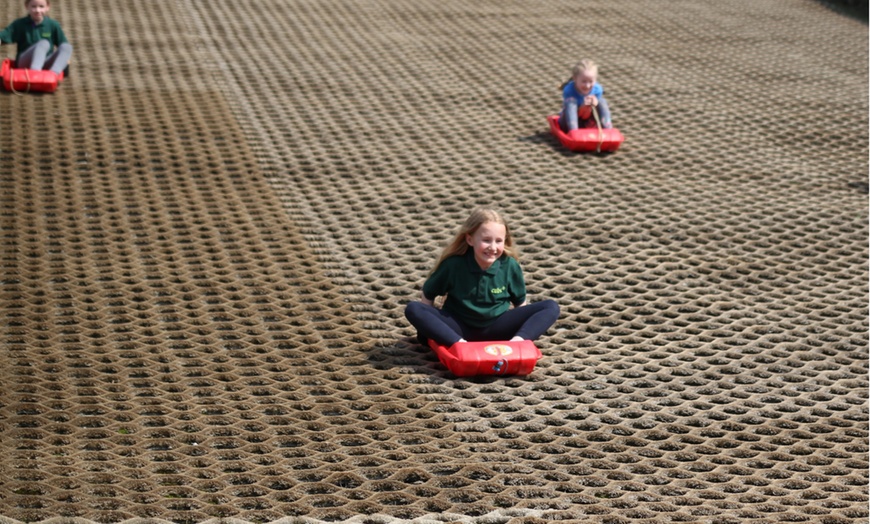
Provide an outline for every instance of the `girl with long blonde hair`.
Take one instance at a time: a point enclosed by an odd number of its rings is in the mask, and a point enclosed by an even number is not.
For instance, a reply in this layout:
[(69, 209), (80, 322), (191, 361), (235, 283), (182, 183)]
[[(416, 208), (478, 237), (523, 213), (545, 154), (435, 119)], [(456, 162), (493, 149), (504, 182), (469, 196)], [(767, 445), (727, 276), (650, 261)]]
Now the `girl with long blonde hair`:
[[(417, 330), (419, 341), (425, 345), (430, 338), (446, 348), (458, 342), (474, 341), (535, 340), (550, 328), (559, 316), (559, 305), (551, 299), (528, 304), (526, 294), (525, 282), (509, 226), (500, 213), (490, 208), (477, 208), (469, 216), (450, 243), (443, 250), (423, 286), (421, 299), (407, 304), (405, 311), (406, 318)], [(435, 299), (445, 296), (441, 309), (435, 307)]]

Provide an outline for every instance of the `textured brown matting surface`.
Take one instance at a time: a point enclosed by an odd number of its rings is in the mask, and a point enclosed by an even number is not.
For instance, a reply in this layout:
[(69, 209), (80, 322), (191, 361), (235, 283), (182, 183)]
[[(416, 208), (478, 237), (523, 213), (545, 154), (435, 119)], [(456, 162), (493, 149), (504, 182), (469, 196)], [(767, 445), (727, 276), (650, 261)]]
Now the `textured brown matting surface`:
[[(53, 9), (76, 46), (72, 75), (53, 96), (0, 94), (0, 523), (51, 522), (362, 522), (804, 523), (849, 524), (868, 521), (867, 303), (868, 27), (810, 0), (625, 1), (403, 0), (53, 1)], [(517, 234), (531, 296), (557, 299), (563, 316), (540, 344), (545, 356), (530, 377), (457, 379), (415, 342), (401, 310), (418, 290), (438, 251), (474, 205), (501, 207)], [(559, 85), (581, 56), (597, 58), (617, 125), (628, 138), (618, 153), (607, 156), (571, 154), (549, 137), (545, 117), (559, 108)], [(4, 22), (24, 13), (17, 0), (0, 7)]]

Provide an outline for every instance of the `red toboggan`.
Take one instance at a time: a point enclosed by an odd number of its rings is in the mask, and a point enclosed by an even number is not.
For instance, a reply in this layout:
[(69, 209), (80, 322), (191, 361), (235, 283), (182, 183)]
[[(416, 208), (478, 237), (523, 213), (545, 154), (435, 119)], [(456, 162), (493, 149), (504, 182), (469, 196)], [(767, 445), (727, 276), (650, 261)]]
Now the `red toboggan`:
[(4, 89), (17, 93), (26, 92), (36, 92), (51, 93), (55, 92), (59, 83), (64, 79), (64, 73), (57, 74), (48, 70), (40, 70), (13, 68), (13, 59), (5, 58), (0, 66), (0, 75)]
[(467, 377), (481, 375), (527, 375), (531, 373), (542, 354), (532, 341), (499, 341), (477, 342), (459, 342), (448, 348), (430, 339), (428, 343), (435, 352), (441, 362), (457, 377)]
[(584, 152), (613, 152), (617, 150), (624, 140), (622, 133), (617, 128), (602, 128), (598, 127), (577, 129), (567, 133), (562, 130), (559, 124), (559, 114), (547, 116), (552, 134), (557, 138), (564, 147), (573, 151)]

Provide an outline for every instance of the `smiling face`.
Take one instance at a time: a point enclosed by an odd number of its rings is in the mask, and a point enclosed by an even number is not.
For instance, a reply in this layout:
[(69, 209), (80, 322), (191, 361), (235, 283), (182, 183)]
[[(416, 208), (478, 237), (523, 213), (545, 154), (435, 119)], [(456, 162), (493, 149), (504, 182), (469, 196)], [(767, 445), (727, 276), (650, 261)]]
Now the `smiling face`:
[(486, 270), (504, 253), (504, 249), (507, 231), (505, 225), (497, 222), (485, 222), (472, 234), (466, 235), (466, 242), (473, 250), (475, 260), (482, 269)]
[(593, 68), (589, 68), (582, 71), (577, 72), (573, 77), (575, 88), (582, 95), (588, 95), (591, 91), (597, 79), (597, 70)]
[(28, 0), (25, 5), (31, 19), (37, 24), (41, 23), (50, 10), (50, 5), (49, 0)]

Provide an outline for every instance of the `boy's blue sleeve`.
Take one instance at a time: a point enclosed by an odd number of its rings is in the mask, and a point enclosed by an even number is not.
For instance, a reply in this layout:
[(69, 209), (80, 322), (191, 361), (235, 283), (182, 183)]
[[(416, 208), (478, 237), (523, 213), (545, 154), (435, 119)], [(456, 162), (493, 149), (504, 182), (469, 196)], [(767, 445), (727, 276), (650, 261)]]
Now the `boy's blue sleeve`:
[(578, 96), (575, 92), (574, 85), (575, 85), (573, 80), (570, 80), (564, 87), (562, 91), (563, 100), (573, 96)]

